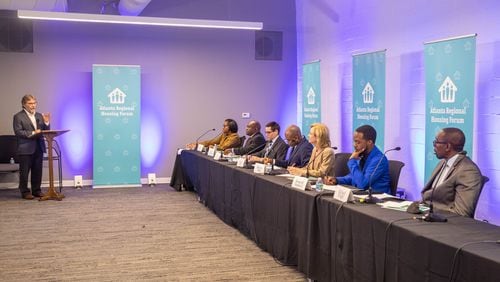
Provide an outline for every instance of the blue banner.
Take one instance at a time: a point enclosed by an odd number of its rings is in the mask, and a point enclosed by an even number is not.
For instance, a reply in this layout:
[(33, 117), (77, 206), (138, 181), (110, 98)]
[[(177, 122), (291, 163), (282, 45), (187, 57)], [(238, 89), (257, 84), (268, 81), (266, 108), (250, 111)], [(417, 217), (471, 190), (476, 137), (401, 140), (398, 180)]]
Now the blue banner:
[(376, 145), (382, 150), (384, 150), (385, 120), (385, 82), (386, 50), (375, 52), (362, 54), (353, 56), (353, 131), (358, 127), (362, 125), (371, 125), (377, 130), (377, 136)]
[(307, 136), (311, 124), (321, 122), (321, 94), (320, 71), (320, 61), (309, 63), (303, 65), (302, 92), (302, 130), (303, 134)]
[(140, 147), (141, 85), (141, 71), (139, 66), (93, 65), (93, 188), (141, 186), (140, 177), (141, 170), (140, 153)]
[(426, 101), (425, 146), (425, 179), (429, 179), (432, 172), (438, 161), (434, 154), (433, 141), (437, 133), (441, 129), (447, 127), (456, 127), (461, 129), (464, 133), (466, 137), (466, 143), (464, 149), (468, 152), (468, 156), (472, 158), (473, 136), (474, 98), (475, 68), (475, 58), (476, 42), (475, 35), (465, 37), (435, 42), (425, 44), (425, 67)]

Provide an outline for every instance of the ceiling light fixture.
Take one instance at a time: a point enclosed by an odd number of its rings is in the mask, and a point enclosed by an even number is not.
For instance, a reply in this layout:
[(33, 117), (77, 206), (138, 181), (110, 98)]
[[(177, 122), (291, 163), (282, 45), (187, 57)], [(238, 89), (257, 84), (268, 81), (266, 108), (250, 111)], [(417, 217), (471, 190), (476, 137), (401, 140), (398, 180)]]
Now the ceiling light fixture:
[(18, 18), (37, 20), (69, 21), (76, 22), (106, 23), (123, 24), (147, 25), (160, 26), (185, 27), (208, 28), (232, 29), (255, 30), (260, 30), (264, 27), (262, 22), (233, 21), (215, 20), (188, 19), (174, 18), (147, 17), (133, 16), (108, 15), (98, 14), (72, 13), (22, 10), (17, 10)]

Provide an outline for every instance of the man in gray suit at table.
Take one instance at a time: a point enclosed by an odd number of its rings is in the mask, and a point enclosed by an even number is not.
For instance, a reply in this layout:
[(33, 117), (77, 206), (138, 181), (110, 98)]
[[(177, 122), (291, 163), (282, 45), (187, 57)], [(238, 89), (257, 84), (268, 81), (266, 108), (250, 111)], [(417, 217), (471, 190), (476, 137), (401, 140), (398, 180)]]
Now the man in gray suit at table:
[(434, 170), (429, 180), (422, 191), (422, 198), (424, 202), (428, 203), (432, 200), (434, 206), (438, 209), (449, 211), (464, 216), (473, 217), (475, 208), (482, 188), (482, 176), (478, 167), (466, 154), (463, 150), (465, 142), (465, 135), (459, 128), (444, 128), (437, 133), (433, 143), (435, 156), (441, 160)]
[[(14, 115), (13, 120), (13, 129), (15, 134), (18, 138), (18, 153), (20, 169), (19, 184), (19, 188), (23, 199), (31, 200), (35, 197), (43, 197), (41, 190), (41, 186), (43, 162), (43, 155), (46, 150), (46, 148), (43, 136), (40, 134), (42, 130), (46, 130), (50, 129), (50, 114), (41, 114), (36, 111), (37, 101), (33, 95), (25, 95), (22, 99), (22, 110)], [(31, 193), (28, 187), (28, 176), (31, 171)]]

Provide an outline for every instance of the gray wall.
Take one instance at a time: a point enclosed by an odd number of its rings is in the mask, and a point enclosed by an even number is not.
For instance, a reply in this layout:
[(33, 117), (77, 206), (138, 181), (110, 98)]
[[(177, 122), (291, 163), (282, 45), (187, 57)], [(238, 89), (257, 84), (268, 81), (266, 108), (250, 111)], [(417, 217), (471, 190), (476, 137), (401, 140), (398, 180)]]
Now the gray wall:
[(0, 107), (0, 134), (12, 134), (12, 115), (20, 109), (20, 98), (28, 92), (37, 96), (40, 112), (51, 112), (53, 117), (52, 128), (72, 130), (61, 140), (64, 154), (64, 179), (73, 179), (73, 175), (82, 174), (85, 179), (92, 179), (92, 135), (91, 130), (92, 64), (142, 65), (142, 116), (159, 125), (159, 130), (153, 134), (142, 135), (143, 147), (159, 143), (158, 153), (151, 162), (142, 165), (143, 178), (149, 172), (155, 172), (159, 178), (170, 176), (177, 148), (190, 142), (207, 129), (215, 127), (219, 131), (225, 118), (231, 117), (236, 119), (240, 126), (240, 134), (244, 134), (244, 126), (248, 120), (241, 119), (241, 112), (250, 112), (252, 117), (264, 123), (275, 119), (284, 125), (295, 122), (297, 85), (296, 64), (295, 2), (286, 0), (206, 1), (153, 1), (142, 15), (155, 16), (234, 20), (263, 21), (265, 30), (283, 31), (283, 59), (279, 61), (258, 61), (254, 59), (254, 31), (151, 27), (78, 23), (34, 22), (34, 53), (0, 53), (0, 81), (2, 96)]

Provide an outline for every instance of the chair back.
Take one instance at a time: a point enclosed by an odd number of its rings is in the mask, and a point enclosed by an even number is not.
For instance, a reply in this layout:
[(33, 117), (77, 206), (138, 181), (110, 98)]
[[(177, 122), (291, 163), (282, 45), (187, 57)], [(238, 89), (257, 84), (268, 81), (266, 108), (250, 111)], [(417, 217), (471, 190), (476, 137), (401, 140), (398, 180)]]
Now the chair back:
[(389, 170), (390, 182), (391, 194), (395, 196), (397, 191), (398, 184), (400, 175), (402, 169), (405, 165), (403, 162), (395, 160), (389, 160)]
[(0, 135), (0, 163), (8, 163), (10, 162), (10, 158), (14, 158), (15, 162), (18, 163), (17, 150), (17, 146), (18, 140), (16, 136), (14, 135)]
[(339, 177), (347, 175), (350, 173), (347, 163), (351, 154), (352, 153), (336, 153), (334, 163), (335, 177)]
[(475, 204), (474, 205), (474, 210), (472, 214), (473, 214), (473, 218), (476, 218), (475, 214), (477, 205), (479, 201), (482, 191), (485, 185), (489, 180), (489, 177), (483, 175), (482, 177), (482, 181), (479, 193), (479, 195)]

